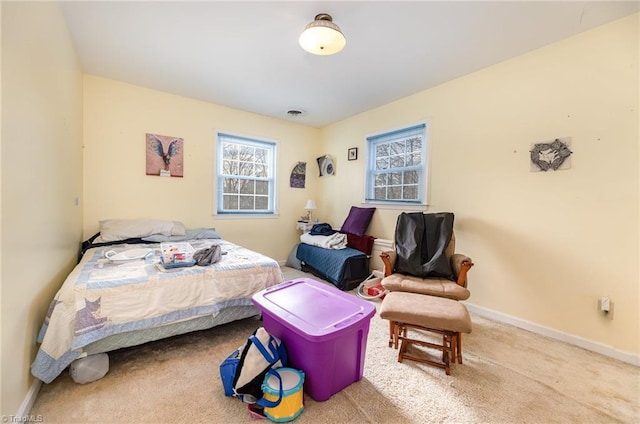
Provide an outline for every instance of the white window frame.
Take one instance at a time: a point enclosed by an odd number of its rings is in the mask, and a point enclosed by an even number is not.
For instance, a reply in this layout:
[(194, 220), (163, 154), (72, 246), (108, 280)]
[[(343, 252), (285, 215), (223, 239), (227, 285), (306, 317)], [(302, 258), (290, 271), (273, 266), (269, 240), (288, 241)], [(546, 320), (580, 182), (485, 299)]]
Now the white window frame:
[[(216, 204), (214, 210), (216, 215), (223, 216), (247, 216), (253, 218), (259, 216), (273, 216), (277, 214), (277, 178), (277, 150), (278, 144), (274, 141), (238, 135), (225, 132), (217, 132), (216, 137), (216, 182), (215, 186), (216, 194)], [(262, 209), (245, 210), (239, 209), (224, 209), (224, 182), (226, 178), (238, 178), (243, 179), (247, 179), (257, 181), (266, 181), (268, 185), (268, 194), (267, 209)], [(267, 177), (245, 176), (238, 174), (224, 174), (224, 146), (229, 143), (234, 145), (252, 148), (260, 148), (268, 150), (266, 163), (267, 167)], [(253, 197), (257, 196), (254, 189)]]
[[(367, 147), (367, 164), (365, 180), (365, 196), (364, 203), (369, 204), (375, 204), (383, 207), (386, 205), (390, 207), (400, 207), (409, 209), (426, 207), (428, 203), (429, 171), (429, 139), (428, 134), (430, 126), (428, 120), (399, 128), (371, 135), (366, 137)], [(374, 184), (376, 180), (375, 175), (382, 171), (376, 168), (377, 152), (376, 147), (382, 144), (386, 144), (407, 139), (417, 135), (421, 136), (422, 142), (422, 148), (420, 152), (420, 163), (411, 165), (394, 168), (389, 168), (384, 173), (412, 171), (418, 171), (417, 194), (417, 199), (389, 199), (375, 198), (375, 188)], [(404, 186), (404, 181), (400, 186)]]

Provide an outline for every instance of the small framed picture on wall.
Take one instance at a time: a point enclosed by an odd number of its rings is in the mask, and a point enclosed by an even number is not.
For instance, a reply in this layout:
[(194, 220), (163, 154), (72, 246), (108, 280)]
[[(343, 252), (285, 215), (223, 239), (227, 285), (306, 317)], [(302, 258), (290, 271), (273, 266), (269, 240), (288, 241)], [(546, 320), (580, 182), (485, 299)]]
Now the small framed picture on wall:
[(348, 151), (348, 161), (357, 160), (358, 156), (358, 148), (349, 148)]

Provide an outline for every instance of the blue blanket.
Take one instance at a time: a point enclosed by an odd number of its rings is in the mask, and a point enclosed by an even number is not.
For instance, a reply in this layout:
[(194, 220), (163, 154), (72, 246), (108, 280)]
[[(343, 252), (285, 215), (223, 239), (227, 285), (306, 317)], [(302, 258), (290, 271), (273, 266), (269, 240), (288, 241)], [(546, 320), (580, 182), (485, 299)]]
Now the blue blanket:
[(346, 288), (345, 281), (364, 280), (368, 275), (368, 257), (363, 253), (355, 249), (350, 248), (340, 249), (327, 249), (302, 243), (300, 243), (297, 250), (296, 257), (302, 262), (320, 273), (326, 279), (342, 290)]

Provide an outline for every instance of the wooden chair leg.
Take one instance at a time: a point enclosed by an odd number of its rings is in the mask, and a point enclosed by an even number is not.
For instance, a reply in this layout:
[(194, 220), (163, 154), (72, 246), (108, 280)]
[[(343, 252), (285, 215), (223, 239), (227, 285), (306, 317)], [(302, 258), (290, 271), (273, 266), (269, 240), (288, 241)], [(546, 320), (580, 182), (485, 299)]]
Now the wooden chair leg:
[[(448, 346), (450, 347), (451, 346), (450, 339), (447, 335), (448, 334), (443, 334), (442, 337), (442, 345), (446, 347)], [(445, 356), (449, 355), (448, 354), (448, 351), (445, 349), (443, 349), (442, 354), (442, 361), (445, 362)]]
[[(461, 346), (461, 334), (455, 332), (430, 328), (413, 324), (409, 324), (393, 321), (393, 338), (395, 344), (400, 343), (397, 361), (402, 362), (406, 359), (433, 365), (444, 369), (447, 375), (451, 375), (451, 363), (456, 363), (456, 360), (462, 363)], [(441, 362), (435, 362), (422, 355), (416, 355), (412, 353), (407, 353), (408, 346), (415, 344), (440, 350), (442, 351)], [(442, 335), (442, 344), (435, 344), (422, 340), (407, 338), (407, 332), (408, 328), (433, 332)]]
[[(399, 339), (402, 326), (401, 324), (395, 321), (389, 320), (389, 337), (388, 346), (397, 349), (399, 344)], [(404, 329), (404, 333), (406, 336), (406, 329)]]
[[(444, 367), (446, 375), (451, 375), (450, 368), (450, 364), (449, 355), (447, 351), (445, 349), (444, 355), (445, 359), (444, 360)], [(448, 336), (447, 335), (449, 343), (451, 343), (451, 338)]]
[(391, 347), (394, 345), (395, 326), (395, 322), (391, 320), (389, 322), (389, 337), (388, 346)]
[(404, 337), (400, 344), (400, 349), (399, 349), (397, 361), (401, 363), (405, 355), (409, 343)]
[(458, 339), (459, 333), (455, 333), (452, 337), (451, 348), (451, 361), (456, 364), (456, 359), (458, 344)]

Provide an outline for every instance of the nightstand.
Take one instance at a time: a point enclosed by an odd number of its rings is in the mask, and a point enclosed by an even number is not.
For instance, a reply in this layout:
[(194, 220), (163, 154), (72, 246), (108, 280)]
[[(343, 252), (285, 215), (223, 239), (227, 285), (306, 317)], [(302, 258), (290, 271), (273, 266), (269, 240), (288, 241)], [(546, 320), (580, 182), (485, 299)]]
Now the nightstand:
[(307, 222), (299, 222), (299, 220), (296, 224), (296, 229), (301, 230), (304, 232), (309, 232), (312, 228), (314, 224), (315, 223)]

